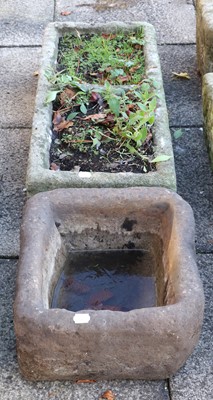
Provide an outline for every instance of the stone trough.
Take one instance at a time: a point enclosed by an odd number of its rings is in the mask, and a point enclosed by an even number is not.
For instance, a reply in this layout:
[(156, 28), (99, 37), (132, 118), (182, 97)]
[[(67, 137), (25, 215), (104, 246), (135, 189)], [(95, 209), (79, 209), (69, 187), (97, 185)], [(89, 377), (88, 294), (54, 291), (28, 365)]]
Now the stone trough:
[[(162, 186), (176, 191), (176, 178), (173, 152), (163, 85), (159, 56), (158, 55), (155, 33), (153, 26), (145, 22), (138, 22), (124, 23), (117, 21), (110, 23), (92, 25), (81, 23), (50, 23), (45, 32), (42, 50), (41, 65), (40, 69), (34, 116), (27, 172), (26, 187), (29, 194), (34, 194), (38, 192), (60, 188), (83, 187), (124, 187), (147, 186)], [(78, 170), (66, 171), (56, 171), (50, 170), (50, 149), (52, 138), (52, 104), (45, 105), (48, 92), (51, 88), (51, 84), (46, 77), (46, 72), (51, 69), (54, 70), (57, 60), (59, 38), (69, 32), (75, 33), (75, 31), (93, 33), (114, 32), (118, 30), (133, 31), (139, 28), (143, 28), (145, 44), (144, 45), (145, 69), (147, 78), (156, 82), (158, 86), (155, 93), (158, 97), (158, 101), (156, 109), (156, 118), (154, 128), (154, 153), (155, 157), (165, 155), (171, 158), (167, 161), (157, 163), (157, 169), (148, 173), (116, 172), (118, 173), (85, 171)]]
[[(122, 379), (164, 379), (175, 373), (185, 362), (197, 343), (202, 325), (204, 301), (202, 285), (197, 270), (194, 248), (194, 219), (190, 206), (171, 190), (160, 188), (142, 188), (112, 189), (101, 188), (95, 189), (59, 189), (34, 195), (26, 204), (21, 232), (21, 246), (14, 312), (18, 360), (22, 374), (28, 379), (35, 380)], [(134, 294), (132, 306), (119, 304), (119, 295), (113, 307), (108, 286), (103, 287), (101, 300), (94, 300), (94, 292), (88, 302), (81, 303), (86, 291), (84, 282), (73, 287), (73, 276), (65, 279), (64, 292), (68, 288), (79, 298), (80, 304), (75, 310), (73, 297), (70, 305), (54, 303), (54, 294), (67, 263), (71, 265), (72, 271), (80, 257), (84, 264), (88, 263), (88, 254), (95, 253), (95, 266), (97, 272), (99, 263), (109, 270), (105, 273), (111, 276), (112, 270), (108, 264), (122, 264), (129, 259), (127, 279), (143, 276), (152, 278), (155, 283), (156, 300), (148, 304), (141, 300), (146, 294), (141, 286), (127, 285), (123, 302)], [(138, 253), (137, 264), (131, 256), (134, 252)]]

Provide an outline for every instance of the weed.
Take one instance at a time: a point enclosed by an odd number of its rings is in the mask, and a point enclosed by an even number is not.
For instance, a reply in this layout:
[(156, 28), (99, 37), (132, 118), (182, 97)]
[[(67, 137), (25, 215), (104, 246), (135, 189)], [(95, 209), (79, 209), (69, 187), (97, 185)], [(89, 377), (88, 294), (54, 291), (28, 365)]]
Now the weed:
[(59, 67), (65, 68), (67, 74), (73, 77), (92, 83), (97, 83), (102, 84), (107, 80), (111, 83), (118, 83), (139, 84), (144, 77), (145, 69), (143, 50), (144, 42), (144, 34), (142, 28), (130, 33), (120, 32), (113, 34), (81, 34), (76, 30), (76, 35), (72, 34), (64, 35), (60, 40), (58, 60)]

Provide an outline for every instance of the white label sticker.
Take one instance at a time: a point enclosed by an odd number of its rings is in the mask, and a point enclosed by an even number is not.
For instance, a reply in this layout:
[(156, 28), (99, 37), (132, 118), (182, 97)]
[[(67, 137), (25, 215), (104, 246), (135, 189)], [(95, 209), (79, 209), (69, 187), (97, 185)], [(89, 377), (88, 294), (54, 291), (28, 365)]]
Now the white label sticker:
[(91, 173), (86, 171), (80, 171), (78, 175), (80, 176), (78, 177), (85, 178), (90, 178), (91, 177)]
[(79, 314), (75, 314), (73, 318), (74, 322), (77, 324), (84, 323), (88, 323), (90, 320), (90, 315), (86, 313), (82, 314), (78, 313)]

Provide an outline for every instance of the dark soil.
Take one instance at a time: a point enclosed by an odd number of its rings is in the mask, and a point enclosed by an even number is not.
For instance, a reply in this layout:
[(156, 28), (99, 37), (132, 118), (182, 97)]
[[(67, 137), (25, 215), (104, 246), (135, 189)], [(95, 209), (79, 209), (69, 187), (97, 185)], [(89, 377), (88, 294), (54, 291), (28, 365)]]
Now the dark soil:
[[(92, 92), (90, 100), (86, 99), (80, 94), (79, 90), (68, 85), (58, 94), (53, 106), (52, 144), (50, 151), (50, 168), (53, 170), (71, 171), (118, 172), (124, 172), (145, 173), (155, 170), (156, 165), (143, 158), (154, 154), (153, 144), (152, 129), (148, 128), (146, 141), (138, 148), (136, 152), (130, 152), (124, 144), (123, 132), (125, 132), (125, 119), (128, 120), (128, 115), (137, 110), (137, 100), (130, 93), (129, 104), (127, 100), (127, 107), (124, 111), (126, 116), (116, 137), (114, 130), (116, 122), (115, 115), (104, 98), (98, 93)], [(83, 81), (92, 82), (104, 83), (106, 79), (111, 83), (109, 79), (113, 72), (120, 71), (110, 66), (104, 71), (97, 62), (91, 63), (88, 52), (84, 52), (82, 56), (78, 60), (79, 46), (76, 45), (69, 50), (77, 54), (77, 68), (76, 72), (83, 76)], [(57, 70), (59, 71), (65, 68), (65, 71), (69, 71), (68, 66), (62, 64), (68, 53), (65, 45), (73, 46), (72, 36), (60, 39)], [(124, 76), (117, 76), (117, 83), (134, 83), (134, 77), (138, 72), (138, 65), (131, 68), (125, 67)], [(141, 61), (143, 58), (143, 46), (137, 43), (133, 44), (127, 59), (127, 65), (138, 60), (138, 53), (141, 52)], [(104, 40), (108, 41), (113, 40), (117, 41), (117, 35), (102, 34)], [(124, 56), (123, 52), (124, 40), (122, 41), (116, 52), (120, 58)], [(89, 42), (94, 35), (85, 34), (82, 38)], [(132, 140), (128, 142), (131, 147), (136, 147), (136, 143)], [(88, 59), (89, 65), (89, 70), (83, 68)], [(143, 65), (139, 65), (139, 69), (141, 67), (143, 71)], [(116, 139), (120, 136), (120, 142)], [(142, 157), (137, 155), (138, 151)], [(74, 112), (75, 116), (70, 117)], [(143, 76), (139, 74), (141, 80)], [(82, 110), (82, 106), (87, 109)]]
[[(63, 171), (71, 171), (75, 170), (80, 171), (107, 172), (115, 173), (116, 172), (126, 172), (143, 173), (156, 170), (155, 165), (143, 161), (141, 158), (123, 154), (122, 159), (115, 150), (112, 142), (102, 145), (97, 154), (93, 153), (90, 148), (85, 152), (81, 152), (78, 150), (74, 150), (71, 146), (59, 145), (52, 143), (50, 154), (51, 169), (59, 169)], [(150, 141), (143, 147), (146, 147), (146, 154), (153, 154), (153, 149), (152, 142)], [(66, 153), (69, 149), (69, 154)]]
[[(53, 123), (52, 130), (53, 134), (50, 152), (50, 168), (54, 170), (59, 169), (63, 171), (82, 171), (105, 172), (124, 172), (145, 173), (156, 170), (156, 165), (135, 155), (129, 153), (116, 142), (107, 138), (111, 136), (110, 130), (113, 125), (113, 121), (105, 124), (105, 121), (98, 122), (91, 120), (83, 120), (86, 116), (91, 115), (91, 111), (98, 113), (99, 110), (92, 104), (91, 108), (89, 107), (86, 115), (79, 113), (77, 118), (73, 118), (73, 126), (57, 131), (57, 124)], [(91, 132), (98, 127), (106, 136), (106, 140), (102, 139), (99, 148), (92, 147), (91, 133), (85, 134), (85, 132)], [(139, 150), (144, 156), (150, 156), (154, 154), (153, 141), (151, 131), (148, 137)], [(70, 111), (62, 116), (66, 123)], [(67, 135), (71, 135), (71, 139), (64, 141), (63, 140)], [(86, 135), (82, 141), (82, 132)], [(77, 111), (74, 107), (71, 111)], [(56, 105), (56, 110), (59, 108)]]

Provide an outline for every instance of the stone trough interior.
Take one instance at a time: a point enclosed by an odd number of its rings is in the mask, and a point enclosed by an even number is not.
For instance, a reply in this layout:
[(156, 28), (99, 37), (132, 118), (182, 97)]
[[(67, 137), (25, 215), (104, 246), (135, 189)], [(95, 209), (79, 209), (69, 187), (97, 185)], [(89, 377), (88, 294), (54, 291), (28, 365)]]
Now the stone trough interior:
[[(74, 312), (83, 309), (93, 309), (97, 310), (106, 309), (114, 311), (129, 311), (135, 308), (169, 305), (173, 300), (172, 291), (170, 286), (170, 296), (167, 292), (169, 277), (167, 258), (167, 251), (173, 224), (172, 211), (168, 203), (157, 203), (137, 213), (132, 212), (129, 217), (127, 212), (123, 213), (119, 212), (117, 219), (113, 215), (110, 221), (108, 215), (97, 214), (91, 215), (91, 222), (79, 233), (75, 232), (79, 224), (79, 215), (75, 215), (76, 222), (67, 220), (55, 221), (56, 233), (61, 244), (54, 262), (53, 273), (49, 280), (43, 276), (43, 287), (47, 286), (48, 299), (46, 303), (49, 308), (64, 308)], [(116, 274), (118, 283), (122, 278), (121, 285), (112, 284)], [(166, 226), (167, 234), (162, 234), (162, 225)], [(121, 291), (125, 291), (125, 306), (121, 305), (124, 295)], [(103, 281), (97, 283), (96, 289), (94, 280), (100, 281), (100, 273)], [(80, 304), (73, 307), (69, 300)], [(118, 295), (114, 296), (116, 291), (120, 292), (121, 300)], [(130, 300), (133, 291), (136, 298)], [(115, 296), (117, 303), (112, 303)], [(86, 297), (88, 301), (82, 301)], [(132, 302), (128, 307), (128, 301)], [(109, 292), (113, 288), (111, 295)], [(96, 298), (100, 293), (100, 298)], [(96, 266), (95, 270), (92, 265)]]

